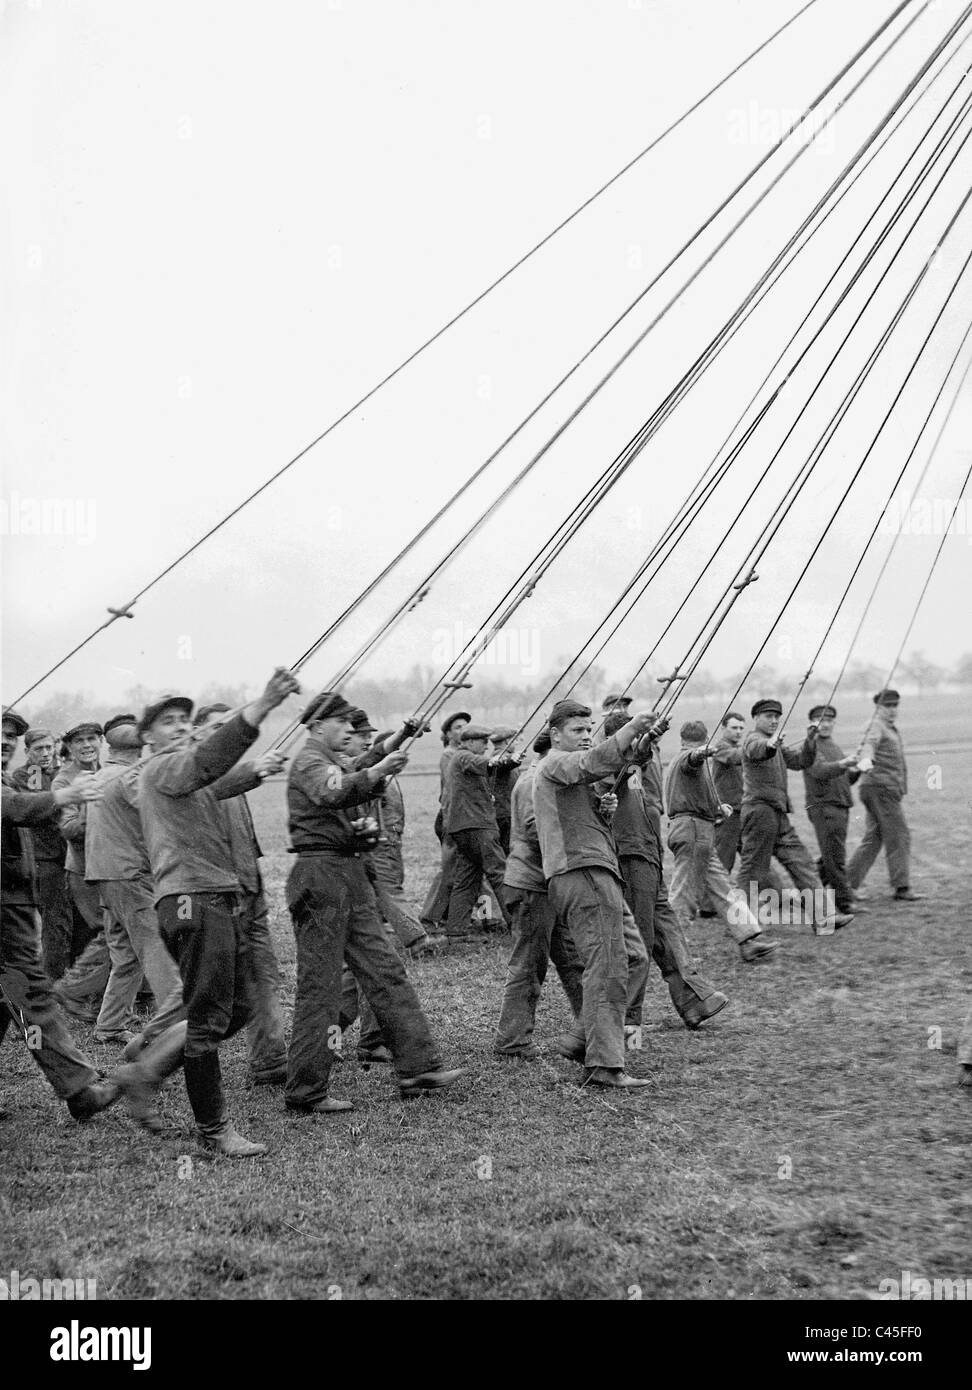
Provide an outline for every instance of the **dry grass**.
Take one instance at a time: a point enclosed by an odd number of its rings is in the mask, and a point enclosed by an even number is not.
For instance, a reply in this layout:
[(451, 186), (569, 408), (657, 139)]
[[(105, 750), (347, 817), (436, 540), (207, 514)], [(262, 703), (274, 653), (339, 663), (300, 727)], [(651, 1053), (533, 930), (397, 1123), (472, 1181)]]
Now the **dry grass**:
[[(167, 1133), (156, 1141), (136, 1130), (120, 1107), (84, 1128), (72, 1123), (22, 1049), (9, 1036), (3, 1058), (6, 1076), (0, 1272), (96, 1278), (100, 1296), (123, 1298), (629, 1298), (843, 1298), (862, 1295), (905, 1268), (928, 1277), (968, 1275), (970, 1099), (952, 1086), (955, 1040), (972, 984), (967, 912), (968, 783), (972, 753), (955, 749), (912, 759), (916, 886), (928, 896), (920, 905), (892, 907), (882, 864), (873, 871), (871, 912), (837, 937), (815, 940), (802, 929), (784, 927), (785, 957), (770, 967), (745, 967), (724, 934), (705, 921), (692, 929), (694, 947), (733, 1004), (712, 1027), (692, 1036), (680, 1026), (656, 977), (649, 992), (644, 1052), (633, 1066), (655, 1082), (638, 1098), (595, 1097), (577, 1087), (577, 1068), (553, 1058), (532, 1065), (494, 1060), (489, 1050), (504, 973), (504, 944), (414, 967), (415, 982), (448, 1058), (469, 1068), (466, 1078), (448, 1094), (402, 1104), (387, 1073), (345, 1062), (332, 1090), (356, 1101), (353, 1114), (308, 1121), (284, 1115), (280, 1091), (248, 1088), (241, 1040), (223, 1050), (231, 1106), (245, 1132), (271, 1145), (267, 1159), (238, 1165), (195, 1155), (182, 1081), (166, 1091)], [(274, 927), (290, 992), (294, 951), (280, 891), (288, 866), (279, 785), (254, 798), (276, 912)], [(420, 889), (432, 868), (428, 783), (418, 777), (405, 783), (412, 806), (410, 885)], [(565, 1003), (553, 982), (540, 1006), (539, 1034), (548, 1037), (566, 1021)], [(955, 706), (936, 715), (935, 738), (957, 737), (963, 713)], [(930, 788), (924, 772), (934, 755), (943, 770), (941, 791)], [(934, 1028), (942, 1029), (943, 1050), (928, 1047)]]

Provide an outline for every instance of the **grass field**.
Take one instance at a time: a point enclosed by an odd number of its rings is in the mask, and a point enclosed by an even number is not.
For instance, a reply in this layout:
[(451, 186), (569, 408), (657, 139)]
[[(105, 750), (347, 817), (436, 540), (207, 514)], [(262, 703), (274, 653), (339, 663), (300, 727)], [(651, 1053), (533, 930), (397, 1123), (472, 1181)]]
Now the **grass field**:
[[(505, 970), (505, 942), (412, 966), (412, 975), (447, 1059), (469, 1069), (450, 1092), (403, 1104), (386, 1070), (363, 1071), (350, 1059), (337, 1069), (332, 1093), (355, 1100), (353, 1113), (314, 1120), (286, 1116), (280, 1091), (248, 1087), (243, 1042), (235, 1038), (222, 1052), (232, 1110), (244, 1132), (271, 1145), (267, 1158), (245, 1163), (209, 1160), (195, 1153), (183, 1083), (177, 1077), (165, 1093), (166, 1134), (153, 1139), (135, 1128), (121, 1105), (83, 1128), (71, 1121), (11, 1033), (4, 1048), (4, 1101), (0, 1273), (96, 1279), (101, 1298), (855, 1298), (873, 1296), (885, 1277), (970, 1277), (972, 1095), (953, 1086), (955, 1041), (972, 988), (968, 861), (971, 754), (964, 701), (927, 698), (902, 712), (913, 784), (907, 807), (915, 844), (913, 881), (924, 902), (893, 907), (882, 860), (870, 875), (871, 911), (835, 937), (814, 939), (805, 928), (780, 928), (784, 951), (771, 966), (746, 967), (717, 924), (696, 922), (690, 939), (708, 974), (732, 997), (731, 1007), (699, 1034), (685, 1032), (654, 974), (646, 1008), (645, 1047), (631, 1068), (654, 1082), (637, 1097), (603, 1097), (578, 1087), (579, 1068), (551, 1056), (533, 1064), (496, 1061), (489, 1051)], [(288, 1000), (293, 996), (293, 945), (281, 893), (288, 868), (281, 784), (251, 796), (263, 847)], [(409, 806), (408, 891), (418, 901), (433, 869), (434, 783), (418, 775), (404, 780)], [(566, 1006), (554, 979), (542, 999), (537, 1029), (542, 1042), (566, 1023)], [(113, 1058), (79, 1034), (100, 1066)], [(850, 843), (862, 833), (857, 809)]]

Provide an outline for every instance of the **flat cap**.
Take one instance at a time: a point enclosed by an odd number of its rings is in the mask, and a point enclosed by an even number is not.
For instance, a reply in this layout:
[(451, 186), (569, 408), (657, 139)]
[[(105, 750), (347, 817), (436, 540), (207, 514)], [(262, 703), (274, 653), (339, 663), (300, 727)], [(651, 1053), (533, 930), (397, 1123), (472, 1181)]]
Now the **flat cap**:
[(210, 716), (215, 713), (228, 713), (232, 707), (224, 703), (217, 702), (205, 705), (198, 708), (193, 719), (194, 726), (200, 726), (206, 723)]
[(509, 725), (500, 725), (493, 728), (490, 734), (490, 741), (494, 743), (505, 743), (515, 738), (519, 731), (516, 727)]
[(607, 710), (618, 705), (626, 707), (632, 703), (632, 697), (618, 692), (610, 692), (602, 701), (602, 710)]
[(25, 747), (30, 748), (35, 743), (42, 739), (49, 738), (53, 740), (54, 736), (52, 730), (42, 727), (33, 727), (28, 729), (24, 737)]
[(187, 716), (191, 716), (193, 709), (193, 701), (188, 697), (175, 694), (168, 694), (150, 704), (144, 709), (137, 726), (139, 734), (144, 735), (161, 713), (170, 708), (181, 708)]
[(2, 721), (5, 723), (11, 723), (14, 727), (18, 738), (25, 734), (29, 727), (28, 722), (14, 710), (4, 707), (2, 711)]
[(488, 740), (490, 736), (490, 731), (486, 726), (469, 723), (460, 735), (460, 742), (465, 742), (479, 739)]
[(99, 738), (103, 736), (103, 731), (102, 727), (99, 723), (92, 721), (83, 721), (72, 728), (63, 735), (64, 742), (69, 744), (74, 738), (84, 735), (93, 735)]
[(307, 725), (316, 720), (329, 719), (340, 719), (349, 721), (356, 708), (343, 698), (339, 693), (324, 691), (315, 696), (308, 704), (301, 717), (300, 723)]
[(362, 708), (355, 707), (349, 718), (355, 733), (377, 732), (376, 727), (372, 725), (366, 712)]
[(550, 751), (551, 745), (550, 731), (548, 726), (544, 726), (536, 736), (532, 746), (534, 753), (540, 756), (543, 756)]
[(111, 717), (105, 724), (103, 728), (103, 733), (106, 738), (111, 730), (120, 725), (127, 724), (135, 725), (138, 721), (136, 716), (131, 713), (120, 713)]
[(441, 726), (441, 730), (443, 734), (447, 734), (456, 720), (463, 719), (470, 722), (471, 716), (468, 712), (460, 711), (453, 711), (446, 717)]
[(820, 705), (812, 708), (809, 713), (810, 720), (816, 720), (823, 717), (836, 719), (837, 715), (836, 707), (829, 705)]
[(765, 713), (774, 713), (782, 716), (783, 711), (781, 703), (777, 700), (771, 698), (758, 700), (752, 707), (751, 712), (752, 717)]
[(876, 693), (873, 698), (873, 702), (879, 706), (891, 706), (899, 704), (901, 697), (898, 691), (890, 688), (885, 688)]

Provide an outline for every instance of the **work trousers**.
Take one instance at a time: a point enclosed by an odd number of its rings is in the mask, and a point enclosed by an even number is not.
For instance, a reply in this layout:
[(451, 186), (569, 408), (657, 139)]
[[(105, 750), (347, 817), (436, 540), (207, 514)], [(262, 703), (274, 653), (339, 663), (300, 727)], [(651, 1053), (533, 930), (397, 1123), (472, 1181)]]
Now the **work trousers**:
[(901, 799), (881, 788), (863, 787), (859, 795), (866, 812), (865, 834), (852, 857), (847, 872), (848, 882), (852, 891), (860, 887), (883, 846), (885, 853), (892, 890), (910, 886), (910, 832), (904, 818)]
[(508, 901), (512, 916), (513, 945), (508, 964), (505, 988), (494, 1046), (498, 1053), (517, 1056), (531, 1046), (535, 1024), (535, 1014), (549, 962), (553, 962), (575, 1018), (581, 1018), (583, 1005), (583, 965), (573, 940), (558, 919), (546, 892), (508, 887)]
[(835, 907), (838, 912), (845, 913), (852, 910), (852, 894), (847, 876), (846, 863), (846, 844), (849, 815), (848, 808), (832, 805), (822, 804), (808, 809), (808, 815), (815, 832), (821, 854), (817, 865), (823, 885), (834, 890)]
[(71, 897), (63, 861), (41, 859), (36, 861), (37, 894), (42, 926), (42, 955), (45, 971), (51, 981), (59, 980), (70, 964), (74, 924)]
[(742, 829), (741, 817), (737, 807), (732, 816), (719, 822), (715, 828), (715, 849), (727, 873), (731, 875), (741, 843)]
[[(185, 1017), (182, 992), (182, 982), (178, 967), (162, 939), (153, 898), (151, 877), (147, 874), (128, 880), (103, 881), (99, 885), (108, 918), (123, 927), (140, 969), (155, 999), (155, 1010), (141, 1034), (145, 1043)], [(99, 1030), (103, 1023), (99, 1015)]]
[[(99, 892), (94, 883), (87, 883), (82, 874), (67, 869), (66, 876), (73, 914), (71, 963), (80, 958), (90, 941), (103, 931), (103, 916)], [(104, 957), (107, 961), (107, 950)]]
[(668, 844), (674, 858), (672, 876), (671, 905), (683, 929), (693, 920), (704, 901), (708, 900), (723, 919), (731, 938), (739, 943), (761, 933), (761, 927), (746, 905), (744, 897), (732, 884), (716, 849), (714, 823), (701, 817), (678, 815), (670, 821)]
[(0, 1042), (10, 1021), (24, 1038), (31, 1054), (60, 1098), (70, 1099), (98, 1080), (98, 1074), (76, 1047), (55, 1002), (42, 962), (40, 916), (33, 906), (4, 901), (0, 910)]
[(972, 1066), (972, 1008), (970, 1008), (964, 1021), (958, 1043), (957, 1052), (957, 1059), (960, 1065), (967, 1066)]
[(478, 898), (482, 881), (486, 879), (493, 891), (504, 922), (510, 924), (509, 914), (504, 904), (505, 888), (503, 882), (505, 870), (505, 857), (495, 832), (490, 829), (476, 828), (457, 831), (447, 837), (452, 840), (455, 856), (453, 862), (453, 883), (446, 926), (447, 934), (467, 934), (470, 929), (470, 915)]
[(620, 880), (605, 867), (577, 868), (555, 876), (548, 882), (548, 893), (555, 915), (567, 925), (584, 965), (582, 1019), (585, 1042), (585, 1065), (623, 1071), (625, 1063), (624, 1018), (629, 999), (643, 996), (649, 968), (649, 958), (635, 921), (625, 902)]
[(249, 1022), (253, 1010), (252, 958), (241, 899), (236, 891), (166, 895), (156, 905), (161, 936), (181, 973), (187, 1025), (183, 1063), (189, 1099), (198, 1127), (205, 1134), (215, 1134), (225, 1123), (225, 1104), (218, 1054), (219, 1043), (235, 1034)]
[(801, 892), (808, 889), (816, 894), (822, 887), (808, 852), (794, 830), (787, 814), (763, 801), (743, 808), (742, 816), (742, 849), (737, 884), (750, 901), (756, 901), (761, 890), (771, 887), (771, 859), (775, 856)]
[(299, 856), (288, 879), (287, 899), (293, 922), (297, 952), (297, 982), (285, 1101), (291, 1108), (303, 1108), (325, 1098), (335, 1050), (339, 1047), (343, 964), (345, 959), (372, 1006), (400, 1076), (416, 1075), (439, 1066), (439, 1059), (427, 1021), (378, 911), (375, 896), (360, 857), (326, 853)]
[(250, 949), (253, 1012), (248, 1028), (249, 1068), (252, 1078), (262, 1080), (280, 1073), (287, 1067), (287, 1052), (284, 1015), (280, 995), (280, 971), (271, 936), (267, 904), (262, 885), (255, 892), (243, 891), (243, 925)]
[[(657, 965), (668, 989), (672, 1003), (680, 1016), (714, 992), (716, 987), (698, 972), (682, 928), (669, 900), (660, 863), (637, 856), (620, 855), (619, 864), (624, 882), (624, 893), (648, 953)], [(625, 1019), (626, 1026), (641, 1026), (647, 976), (645, 984), (636, 996), (629, 998)]]
[(373, 884), (381, 914), (391, 927), (406, 950), (426, 935), (424, 927), (409, 913), (404, 894), (404, 866), (401, 842), (390, 837), (379, 842), (369, 855), (374, 876)]

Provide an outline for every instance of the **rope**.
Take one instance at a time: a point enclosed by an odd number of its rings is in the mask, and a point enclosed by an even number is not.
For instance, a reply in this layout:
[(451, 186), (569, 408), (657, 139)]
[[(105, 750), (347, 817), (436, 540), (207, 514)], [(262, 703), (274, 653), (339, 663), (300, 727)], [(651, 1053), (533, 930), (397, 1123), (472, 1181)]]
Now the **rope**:
[[(259, 496), (289, 469), (371, 398), (476, 304), (521, 265), (575, 216), (623, 174), (630, 165), (616, 175), (556, 228), (549, 235), (335, 420), (320, 434), (278, 470), (259, 487), (153, 578), (126, 604), (116, 609), (109, 608), (109, 618), (73, 648), (13, 701), (18, 704), (45, 680), (90, 642), (102, 631), (120, 617), (134, 617), (130, 610), (134, 604), (248, 505)], [(457, 500), (467, 486), (470, 486), (498, 455), (539, 411), (716, 218), (750, 180), (767, 162), (797, 126), (805, 120), (827, 96), (858, 60), (878, 39), (912, 0), (902, 0), (865, 43), (816, 97), (797, 122), (780, 136), (779, 140), (766, 153), (732, 191), (695, 231), (690, 238), (675, 254), (636, 299), (544, 398), (494, 453), (468, 480), (446, 507), (412, 539), (392, 564), (392, 569), (422, 537), (441, 515)], [(364, 600), (364, 597), (379, 584), (387, 571), (384, 571), (372, 581), (365, 591), (350, 605), (335, 623), (330, 625), (328, 635)], [(882, 61), (894, 44), (898, 42), (933, 1), (926, 0), (907, 23), (877, 61)], [(302, 661), (308, 659), (319, 647), (325, 639), (323, 636), (303, 654)], [(559, 431), (557, 438), (577, 416), (572, 415)], [(414, 595), (405, 612), (425, 595)], [(791, 23), (810, 6), (806, 5), (789, 21)], [(657, 138), (656, 145), (668, 132), (665, 132)], [(760, 50), (755, 50), (746, 63)], [(709, 93), (700, 100), (700, 103), (708, 98)], [(775, 34), (766, 43), (772, 42)], [(638, 155), (632, 163), (637, 163)], [(810, 0), (810, 5), (817, 0)], [(665, 313), (671, 306), (666, 306)], [(783, 32), (782, 27), (777, 33)], [(688, 115), (694, 108), (685, 114)], [(837, 109), (843, 102), (839, 103)]]
[[(468, 671), (485, 649), (492, 637), (504, 624), (524, 599), (529, 596), (539, 579), (587, 518), (646, 444), (663, 421), (679, 401), (679, 390), (684, 395), (692, 383), (684, 385), (695, 371), (701, 374), (699, 365), (713, 348), (711, 343), (663, 406), (659, 408), (634, 439), (575, 507), (572, 512), (548, 540), (544, 548), (552, 546), (552, 551), (537, 568), (511, 604), (504, 611), (502, 618), (493, 627), (484, 644), (479, 637), (471, 640), (436, 684), (443, 686), (443, 692), (423, 714), (416, 714), (416, 718), (428, 719), (449, 699), (449, 691), (466, 687), (464, 679), (451, 682), (448, 678), (454, 667)], [(634, 351), (684, 290), (701, 272), (707, 263), (742, 224), (762, 198), (766, 196), (816, 137), (819, 131), (812, 134), (809, 140), (767, 187), (746, 213), (734, 225), (715, 249), (656, 317), (639, 336), (569, 419), (544, 447), (541, 453), (545, 452), (562, 432), (617, 369)], [(936, 48), (902, 94), (902, 99), (907, 96), (954, 35), (972, 10), (971, 4)], [(904, 33), (903, 29), (848, 92), (828, 118), (828, 123), (844, 103), (855, 93)], [(499, 610), (500, 606), (513, 592), (514, 585), (510, 587), (480, 630), (482, 632)], [(728, 326), (724, 326), (714, 342), (726, 333)], [(741, 311), (738, 307), (729, 324), (739, 315)], [(528, 574), (529, 567), (521, 573), (521, 580)], [(800, 231), (804, 230), (810, 219), (806, 219)], [(885, 117), (882, 127), (890, 119), (890, 115)], [(475, 647), (470, 660), (467, 654)], [(917, 15), (908, 23), (915, 22)], [(599, 490), (600, 496), (594, 496)]]
[[(651, 549), (608, 612), (567, 665), (565, 670), (549, 688), (520, 726), (515, 737), (519, 737), (539, 713), (561, 683), (565, 674), (571, 670), (597, 635), (606, 625), (659, 553), (663, 546), (671, 542), (667, 551), (642, 585), (621, 616), (591, 655), (582, 669), (573, 679), (570, 685), (561, 698), (566, 698), (570, 695), (643, 596), (652, 581), (660, 571), (666, 561), (675, 551), (679, 542), (683, 540), (689, 528), (726, 474), (740, 452), (777, 398), (785, 382), (776, 389), (724, 461), (696, 496), (696, 492), (716, 463), (722, 451), (750, 409), (771, 376), (820, 302), (882, 205), (890, 195), (891, 191), (923, 143), (969, 73), (968, 67), (965, 72), (936, 113), (905, 162), (900, 172), (886, 191), (855, 237), (849, 250), (842, 258), (796, 330), (774, 362), (723, 442), (673, 519)], [(952, 54), (937, 74), (930, 80), (872, 153), (808, 237), (804, 247), (822, 226), (850, 190), (853, 185), (873, 160), (931, 85), (940, 78), (956, 54)], [(752, 498), (752, 491), (726, 530), (706, 564), (699, 573), (675, 615), (674, 622), (701, 579), (730, 535)], [(855, 273), (850, 283), (854, 283), (870, 260), (883, 238), (883, 233)], [(919, 176), (918, 183), (922, 180), (942, 147), (940, 143)], [(824, 326), (822, 323), (808, 347), (788, 373), (790, 377)], [(672, 624), (670, 623), (646, 657), (644, 665), (654, 652)], [(899, 213), (911, 198), (917, 185), (916, 181), (903, 203), (899, 205)], [(823, 322), (826, 323), (833, 315), (845, 296), (841, 297)], [(757, 484), (757, 488), (766, 477), (767, 469), (761, 476)], [(963, 47), (968, 40), (968, 35), (958, 47)], [(780, 274), (793, 264), (794, 257)], [(694, 514), (688, 515), (692, 507), (696, 508)], [(886, 224), (885, 234), (890, 227), (893, 223)], [(682, 529), (678, 534), (674, 534), (680, 525)]]

